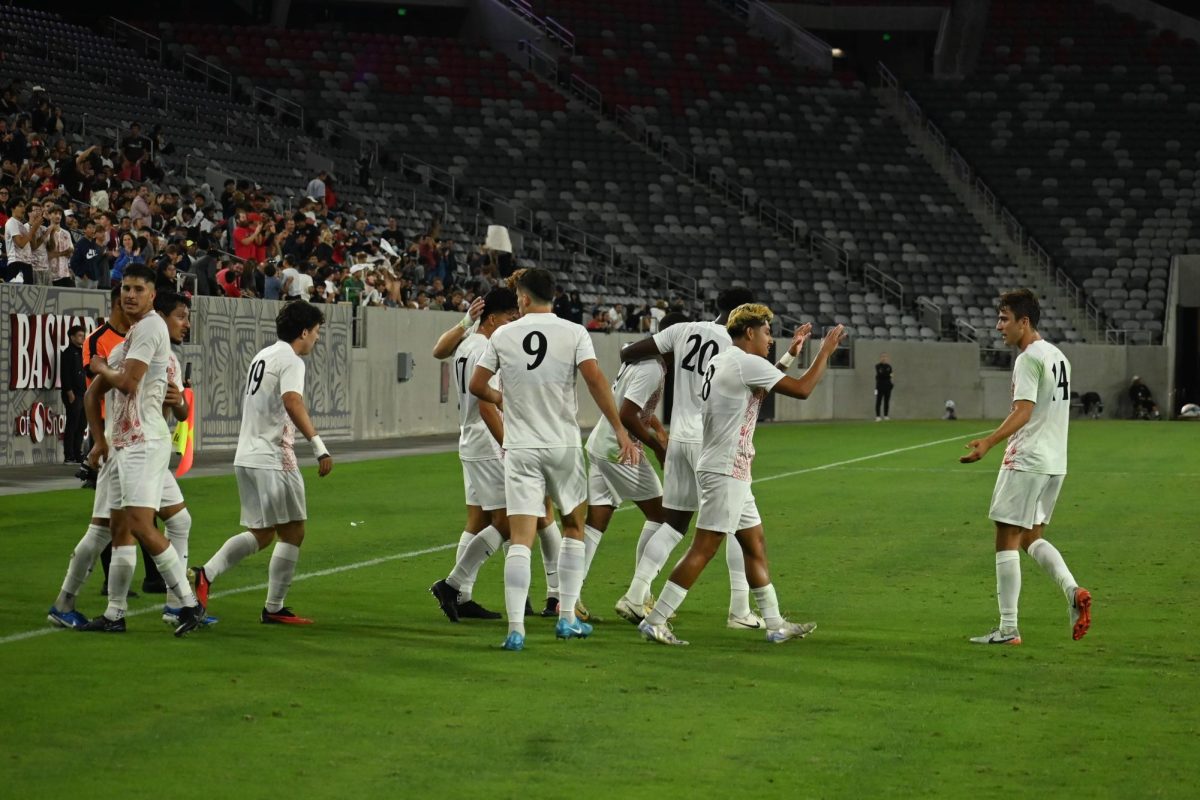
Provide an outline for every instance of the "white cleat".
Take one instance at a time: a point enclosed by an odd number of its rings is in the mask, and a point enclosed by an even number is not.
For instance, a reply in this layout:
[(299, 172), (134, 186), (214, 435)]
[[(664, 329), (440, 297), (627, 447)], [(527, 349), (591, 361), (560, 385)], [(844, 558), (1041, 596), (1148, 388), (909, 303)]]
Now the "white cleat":
[(766, 634), (767, 641), (773, 643), (781, 643), (793, 639), (803, 639), (814, 631), (817, 627), (816, 623), (811, 622), (805, 623), (796, 623), (785, 621), (784, 626), (776, 630), (768, 630)]
[(974, 637), (970, 639), (971, 643), (989, 645), (993, 644), (1002, 645), (1020, 645), (1022, 641), (1018, 630), (1014, 628), (1012, 629), (1005, 629), (997, 627), (987, 634), (982, 636)]
[(687, 646), (689, 642), (678, 639), (673, 633), (669, 625), (652, 625), (644, 619), (638, 626), (639, 631), (646, 640), (655, 642), (666, 645), (681, 646)]
[(760, 616), (752, 612), (742, 616), (737, 616), (730, 614), (727, 618), (727, 628), (734, 629), (742, 629), (761, 630), (767, 628), (764, 619)]
[(635, 625), (640, 624), (648, 612), (643, 607), (629, 601), (627, 597), (623, 596), (617, 601), (614, 609), (617, 614), (624, 619)]

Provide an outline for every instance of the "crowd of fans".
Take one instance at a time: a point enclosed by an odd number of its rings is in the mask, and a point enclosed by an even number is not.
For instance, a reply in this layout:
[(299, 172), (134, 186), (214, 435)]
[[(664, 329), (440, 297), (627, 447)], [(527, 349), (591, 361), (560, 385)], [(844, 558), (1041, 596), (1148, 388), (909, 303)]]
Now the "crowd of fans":
[[(4, 228), (0, 275), (3, 280), (103, 289), (118, 281), (128, 264), (143, 263), (156, 269), (160, 285), (202, 295), (280, 299), (304, 297), (312, 302), (460, 311), (509, 276), (515, 267), (512, 255), (482, 246), (465, 248), (440, 234), (439, 223), (415, 241), (408, 241), (396, 218), (371, 219), (364, 209), (339, 202), (333, 177), (324, 170), (311, 179), (299, 204), (286, 209), (283, 198), (246, 180), (226, 180), (219, 194), (206, 184), (187, 197), (166, 189), (173, 147), (157, 126), (148, 136), (135, 122), (111, 144), (97, 143), (78, 151), (68, 145), (68, 120), (40, 85), (26, 91), (16, 82), (0, 91), (0, 223)], [(576, 293), (561, 292), (555, 303), (556, 312), (595, 331), (653, 331), (668, 308), (665, 300), (627, 309), (620, 305), (588, 308)]]

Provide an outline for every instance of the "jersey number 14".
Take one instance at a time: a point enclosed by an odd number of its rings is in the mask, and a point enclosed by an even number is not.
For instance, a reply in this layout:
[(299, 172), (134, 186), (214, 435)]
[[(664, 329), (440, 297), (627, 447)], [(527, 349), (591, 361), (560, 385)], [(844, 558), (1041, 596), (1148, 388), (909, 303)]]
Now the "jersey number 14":
[[(1061, 399), (1069, 400), (1068, 370), (1065, 361), (1061, 361), (1056, 365), (1052, 365), (1052, 374), (1057, 382), (1056, 389), (1061, 389)], [(1060, 398), (1052, 394), (1051, 400), (1056, 400)]]

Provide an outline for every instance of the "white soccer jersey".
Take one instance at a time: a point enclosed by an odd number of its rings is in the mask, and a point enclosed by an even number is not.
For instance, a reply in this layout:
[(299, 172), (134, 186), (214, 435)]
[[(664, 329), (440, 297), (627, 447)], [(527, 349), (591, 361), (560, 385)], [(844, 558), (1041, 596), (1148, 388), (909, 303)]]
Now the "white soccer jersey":
[(241, 426), (234, 464), (243, 467), (292, 471), (298, 469), (293, 447), (296, 429), (284, 407), (282, 395), (291, 392), (304, 396), (305, 364), (288, 343), (281, 340), (256, 353), (250, 364), (244, 389)]
[[(628, 399), (641, 408), (640, 419), (646, 424), (653, 415), (661, 397), (665, 372), (662, 362), (656, 359), (648, 359), (641, 362), (622, 364), (612, 388), (618, 413), (624, 400)], [(594, 457), (616, 462), (620, 461), (620, 449), (612, 426), (606, 418), (602, 417), (589, 436), (587, 443), (588, 452)]]
[(724, 324), (700, 321), (673, 325), (653, 336), (660, 353), (674, 353), (673, 394), (670, 433), (672, 440), (700, 443), (702, 439), (702, 401), (700, 393), (706, 371), (713, 358), (731, 345), (731, 339)]
[(751, 481), (751, 464), (755, 453), (753, 437), (762, 400), (785, 374), (766, 359), (732, 346), (711, 361), (701, 384), (700, 395), (703, 402), (703, 443), (696, 471), (717, 473), (745, 481)]
[(551, 313), (533, 313), (500, 327), (491, 337), (478, 365), (499, 375), (504, 394), (505, 450), (580, 447), (581, 438), (577, 420), (575, 388), (577, 365), (596, 358), (590, 337), (582, 326), (560, 318)]
[(114, 420), (111, 444), (114, 448), (121, 449), (146, 440), (168, 439), (171, 434), (161, 411), (166, 389), (168, 364), (172, 354), (166, 323), (159, 314), (152, 312), (131, 327), (124, 341), (124, 362), (137, 361), (147, 364), (147, 369), (135, 393), (130, 395), (117, 391), (110, 412)]
[(1054, 475), (1065, 475), (1067, 471), (1067, 446), (1070, 403), (1071, 366), (1065, 355), (1055, 346), (1043, 340), (1036, 340), (1017, 356), (1013, 366), (1012, 399), (1033, 401), (1034, 407), (1030, 419), (1022, 428), (1009, 437), (1001, 468)]
[[(454, 355), (453, 365), (455, 378), (459, 394), (460, 428), (459, 454), (462, 461), (477, 461), (501, 458), (501, 449), (480, 415), (478, 398), (471, 394), (468, 387), (477, 362), (487, 348), (488, 338), (480, 334), (470, 334), (461, 342)], [(495, 387), (496, 381), (494, 376), (492, 382)]]
[[(112, 348), (105, 360), (113, 370), (120, 370), (124, 362), (125, 342), (121, 341)], [(109, 413), (104, 416), (104, 432), (106, 440), (111, 444), (114, 426), (114, 413)], [(115, 389), (109, 389), (104, 395), (102, 408), (115, 409), (116, 396), (119, 392)]]

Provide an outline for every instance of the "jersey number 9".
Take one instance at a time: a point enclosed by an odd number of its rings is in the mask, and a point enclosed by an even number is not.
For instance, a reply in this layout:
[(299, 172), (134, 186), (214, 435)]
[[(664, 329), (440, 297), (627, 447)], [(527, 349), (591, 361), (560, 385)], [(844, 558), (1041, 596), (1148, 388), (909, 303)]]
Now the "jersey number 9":
[(527, 370), (532, 370), (537, 368), (543, 361), (546, 355), (547, 349), (547, 340), (544, 334), (539, 331), (533, 331), (527, 335), (523, 341), (523, 349), (529, 355), (534, 357), (533, 361), (527, 365)]

